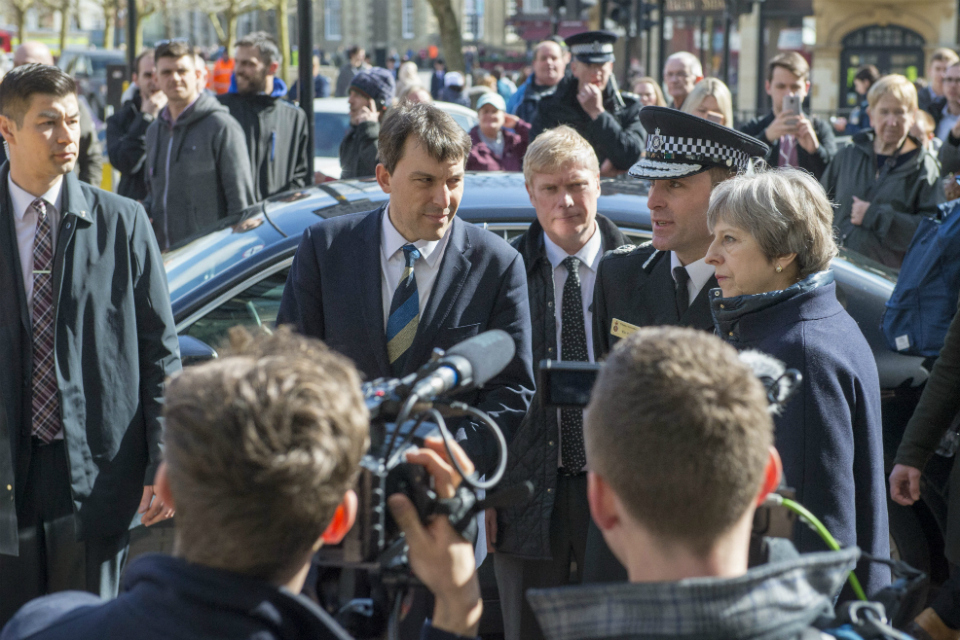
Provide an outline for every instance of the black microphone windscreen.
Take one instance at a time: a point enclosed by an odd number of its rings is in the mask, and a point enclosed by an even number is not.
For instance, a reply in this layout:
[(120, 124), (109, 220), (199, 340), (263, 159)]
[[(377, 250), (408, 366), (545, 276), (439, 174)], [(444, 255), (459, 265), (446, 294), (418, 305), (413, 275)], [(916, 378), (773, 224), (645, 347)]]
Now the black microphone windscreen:
[(485, 332), (459, 343), (448, 350), (445, 354), (461, 356), (470, 362), (472, 368), (473, 386), (481, 386), (504, 369), (514, 357), (516, 350), (516, 345), (512, 337), (503, 330), (495, 329)]

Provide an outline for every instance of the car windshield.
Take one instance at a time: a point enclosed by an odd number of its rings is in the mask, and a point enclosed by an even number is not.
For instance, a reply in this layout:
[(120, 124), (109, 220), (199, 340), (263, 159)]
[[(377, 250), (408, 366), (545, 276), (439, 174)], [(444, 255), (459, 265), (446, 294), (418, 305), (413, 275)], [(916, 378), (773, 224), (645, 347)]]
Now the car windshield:
[(340, 144), (350, 125), (349, 114), (343, 113), (315, 112), (315, 128), (314, 137), (315, 157), (338, 158)]
[(105, 75), (107, 66), (111, 64), (124, 64), (125, 60), (121, 57), (98, 57), (90, 57), (93, 74), (98, 76)]

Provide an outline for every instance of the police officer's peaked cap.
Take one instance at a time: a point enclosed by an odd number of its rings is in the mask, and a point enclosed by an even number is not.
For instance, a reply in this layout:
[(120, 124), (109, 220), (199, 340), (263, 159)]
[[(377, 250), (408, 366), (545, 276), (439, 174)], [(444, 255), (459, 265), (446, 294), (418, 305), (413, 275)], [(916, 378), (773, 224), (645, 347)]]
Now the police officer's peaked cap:
[(571, 55), (581, 62), (596, 64), (601, 64), (614, 60), (614, 44), (619, 37), (611, 31), (598, 30), (579, 33), (566, 38), (565, 42), (570, 51)]
[(688, 177), (715, 167), (723, 167), (741, 171), (747, 168), (752, 157), (765, 157), (769, 146), (748, 135), (705, 119), (667, 107), (647, 106), (640, 111), (640, 121), (647, 133), (645, 155), (628, 172), (631, 177), (650, 180), (671, 179)]

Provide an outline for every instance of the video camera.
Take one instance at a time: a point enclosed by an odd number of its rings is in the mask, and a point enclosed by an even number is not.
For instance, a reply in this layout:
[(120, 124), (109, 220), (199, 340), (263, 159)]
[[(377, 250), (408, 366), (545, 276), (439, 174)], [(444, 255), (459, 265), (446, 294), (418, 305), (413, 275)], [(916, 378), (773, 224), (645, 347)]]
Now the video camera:
[[(446, 352), (436, 349), (430, 361), (416, 372), (400, 379), (379, 379), (363, 384), (362, 390), (370, 416), (370, 448), (361, 461), (357, 488), (359, 506), (356, 524), (339, 545), (322, 547), (314, 561), (319, 567), (352, 570), (366, 575), (355, 582), (366, 582), (370, 598), (353, 597), (365, 589), (347, 588), (353, 598), (341, 610), (341, 622), (356, 637), (376, 637), (391, 611), (396, 611), (407, 587), (419, 584), (409, 569), (406, 542), (387, 506), (387, 498), (395, 493), (407, 494), (425, 525), (435, 515), (447, 515), (453, 528), (475, 543), (478, 533), (477, 514), (490, 507), (514, 506), (528, 500), (534, 487), (528, 482), (482, 499), (477, 492), (492, 490), (500, 482), (507, 465), (507, 441), (496, 423), (484, 412), (456, 399), (457, 395), (477, 389), (503, 370), (514, 357), (516, 347), (512, 336), (501, 330), (491, 330), (459, 343)], [(498, 444), (499, 461), (487, 481), (462, 469), (449, 448), (454, 439), (445, 421), (450, 418), (471, 420), (487, 426)], [(430, 435), (441, 435), (451, 460), (463, 479), (453, 498), (440, 499), (431, 487), (431, 478), (424, 467), (406, 461), (406, 453)]]

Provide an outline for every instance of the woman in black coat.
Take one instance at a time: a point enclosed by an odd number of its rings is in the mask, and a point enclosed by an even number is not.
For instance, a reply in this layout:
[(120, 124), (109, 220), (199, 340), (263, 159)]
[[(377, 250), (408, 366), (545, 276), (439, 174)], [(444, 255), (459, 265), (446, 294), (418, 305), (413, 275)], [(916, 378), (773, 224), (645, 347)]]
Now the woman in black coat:
[[(832, 233), (832, 208), (824, 191), (812, 176), (801, 170), (783, 169), (733, 179), (718, 186), (713, 193), (707, 219), (715, 237), (705, 260), (715, 267), (719, 289), (711, 290), (711, 301), (717, 332), (738, 349), (756, 349), (779, 359), (789, 368), (798, 369), (804, 378), (800, 389), (776, 418), (776, 445), (782, 457), (786, 484), (797, 491), (797, 500), (821, 520), (842, 546), (856, 545), (874, 556), (889, 557), (888, 528), (882, 446), (879, 379), (873, 354), (859, 327), (836, 300), (836, 286), (828, 265), (837, 252)], [(868, 596), (891, 582), (887, 567), (861, 561), (856, 572)], [(827, 547), (811, 529), (798, 524), (794, 537), (800, 552), (823, 550)]]

